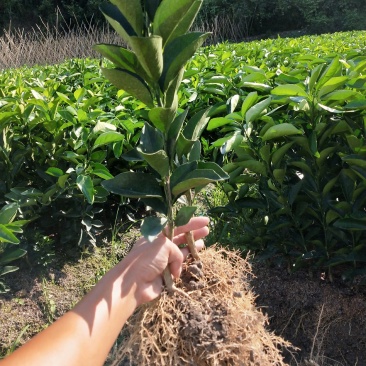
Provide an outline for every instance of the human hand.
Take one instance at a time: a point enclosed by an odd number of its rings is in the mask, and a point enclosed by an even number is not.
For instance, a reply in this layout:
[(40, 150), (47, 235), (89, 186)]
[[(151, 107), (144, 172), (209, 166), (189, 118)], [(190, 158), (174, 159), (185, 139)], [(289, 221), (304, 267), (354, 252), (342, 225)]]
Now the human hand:
[(138, 240), (129, 254), (124, 259), (121, 263), (128, 267), (125, 274), (134, 284), (136, 300), (139, 305), (152, 300), (159, 296), (162, 290), (163, 284), (162, 274), (165, 268), (169, 266), (171, 274), (176, 278), (180, 277), (183, 261), (189, 252), (188, 248), (179, 249), (178, 245), (186, 243), (185, 233), (192, 231), (194, 236), (196, 246), (199, 251), (204, 247), (203, 239), (209, 232), (208, 226), (209, 220), (207, 217), (195, 217), (187, 224), (183, 226), (175, 228), (175, 234), (172, 242), (161, 233), (153, 242), (148, 242), (144, 237)]

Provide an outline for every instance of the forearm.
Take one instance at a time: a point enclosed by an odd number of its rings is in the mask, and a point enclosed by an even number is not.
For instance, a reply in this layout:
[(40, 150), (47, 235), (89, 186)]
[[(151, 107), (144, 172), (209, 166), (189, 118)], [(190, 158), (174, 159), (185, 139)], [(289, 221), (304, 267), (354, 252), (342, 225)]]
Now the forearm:
[(127, 265), (122, 262), (112, 269), (76, 307), (63, 316), (44, 331), (39, 334), (5, 360), (0, 363), (3, 366), (21, 365), (26, 366), (61, 365), (76, 366), (98, 366), (103, 364), (124, 323), (133, 312), (137, 305), (135, 294), (135, 285), (132, 276), (129, 276)]

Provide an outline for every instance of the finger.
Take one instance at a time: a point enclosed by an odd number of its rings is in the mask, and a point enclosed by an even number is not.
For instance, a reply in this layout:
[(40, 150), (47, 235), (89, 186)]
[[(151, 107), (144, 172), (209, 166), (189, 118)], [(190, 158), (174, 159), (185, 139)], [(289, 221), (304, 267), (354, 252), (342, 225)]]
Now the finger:
[[(209, 228), (206, 226), (193, 231), (193, 235), (195, 240), (201, 239), (208, 235), (209, 231)], [(185, 233), (175, 236), (173, 240), (175, 244), (179, 245), (187, 243), (186, 235), (186, 232), (183, 232)]]
[(196, 230), (208, 225), (209, 223), (209, 218), (207, 217), (195, 217), (191, 219), (188, 224), (175, 228), (175, 235), (177, 235), (190, 231)]
[(172, 277), (178, 278), (180, 275), (184, 258), (184, 256), (182, 252), (177, 246), (170, 242), (171, 244), (169, 250), (169, 255), (168, 262), (171, 274), (174, 276)]
[[(201, 238), (199, 241), (198, 239), (195, 243), (197, 250), (200, 251), (205, 247), (204, 242)], [(182, 249), (181, 250), (181, 251), (185, 260), (186, 256), (187, 257), (190, 252), (188, 248), (186, 247)]]

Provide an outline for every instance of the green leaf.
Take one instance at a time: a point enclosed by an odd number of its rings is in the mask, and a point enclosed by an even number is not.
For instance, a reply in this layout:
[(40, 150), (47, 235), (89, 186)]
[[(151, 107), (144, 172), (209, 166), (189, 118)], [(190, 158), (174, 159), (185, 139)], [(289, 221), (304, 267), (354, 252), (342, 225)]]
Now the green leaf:
[(340, 76), (331, 78), (326, 82), (323, 85), (319, 90), (318, 93), (318, 97), (323, 99), (322, 96), (332, 92), (339, 87), (344, 85), (348, 79), (348, 77), (346, 76)]
[(266, 132), (262, 138), (264, 142), (272, 139), (281, 137), (294, 135), (298, 134), (302, 134), (302, 132), (296, 128), (296, 127), (289, 123), (284, 123), (273, 126), (271, 126)]
[(194, 115), (188, 122), (183, 131), (183, 134), (185, 138), (190, 140), (195, 141), (199, 139), (209, 120), (209, 117), (207, 117), (209, 112), (210, 108), (207, 108), (202, 110)]
[(12, 249), (7, 249), (5, 252), (0, 255), (0, 265), (4, 265), (8, 263), (12, 262), (24, 256), (27, 252), (27, 251), (20, 248), (15, 248), (17, 249), (10, 248)]
[(366, 160), (363, 156), (355, 154), (351, 155), (349, 155), (342, 157), (342, 160), (353, 166), (354, 165), (358, 166), (362, 168), (366, 169)]
[(289, 84), (283, 84), (285, 85), (280, 85), (275, 88), (271, 91), (271, 94), (275, 95), (284, 96), (301, 96), (307, 98), (309, 97), (305, 90), (301, 87), (297, 85)]
[(113, 176), (105, 166), (99, 163), (93, 163), (92, 165), (93, 169), (92, 173), (95, 175), (99, 176), (101, 178), (106, 180), (114, 178), (113, 177)]
[(140, 150), (144, 152), (145, 153), (154, 153), (156, 152), (164, 149), (164, 137), (162, 133), (158, 130), (154, 128), (149, 124), (145, 123), (144, 127), (142, 129), (139, 146)]
[[(124, 14), (118, 9), (118, 7), (113, 4), (109, 3), (104, 3), (100, 5), (100, 9), (104, 15), (107, 20), (121, 37), (129, 44), (129, 36), (137, 36), (141, 34), (136, 32), (130, 22), (126, 18)], [(127, 4), (129, 2), (125, 1), (123, 2)]]
[(141, 66), (139, 65), (138, 60), (135, 54), (131, 51), (121, 46), (116, 45), (112, 44), (100, 44), (92, 46), (93, 48), (115, 64), (118, 68), (127, 70), (136, 74), (140, 74), (141, 70)]
[(123, 141), (125, 137), (121, 133), (114, 131), (110, 131), (108, 132), (102, 133), (102, 134), (98, 136), (93, 145), (93, 149), (95, 149), (98, 147), (119, 141)]
[[(172, 190), (172, 194), (177, 197), (181, 194), (188, 191), (190, 189), (195, 188), (200, 186), (204, 186), (212, 182), (216, 182), (224, 180), (228, 178), (225, 172), (215, 164), (221, 170), (220, 171), (212, 165), (201, 165), (204, 169), (196, 169), (181, 177), (175, 185), (175, 181), (171, 181)], [(208, 164), (213, 164), (215, 163), (205, 163)], [(199, 165), (202, 163), (198, 163)]]
[(151, 207), (151, 209), (164, 215), (167, 215), (167, 206), (163, 200), (158, 198), (142, 198), (141, 201), (147, 206)]
[[(353, 97), (361, 96), (361, 94), (355, 91), (351, 90), (336, 90), (338, 91), (331, 92), (321, 97), (322, 100), (331, 101), (339, 101), (344, 102), (347, 100), (355, 98)], [(346, 106), (349, 107), (349, 104)]]
[(90, 176), (82, 175), (78, 175), (76, 182), (78, 187), (82, 193), (83, 193), (89, 204), (93, 204), (94, 200), (94, 187), (93, 182)]
[(173, 157), (175, 153), (176, 149), (176, 145), (182, 129), (183, 124), (188, 113), (188, 109), (186, 109), (186, 110), (178, 115), (171, 124), (168, 129), (168, 145), (167, 149), (169, 157)]
[(246, 122), (249, 123), (254, 121), (267, 109), (271, 102), (271, 97), (269, 97), (265, 99), (258, 103), (253, 106), (246, 112), (245, 117)]
[[(6, 266), (2, 268), (0, 268), (0, 277), (5, 275), (6, 274), (13, 272), (14, 272), (19, 269), (19, 267), (13, 266)], [(0, 263), (1, 261), (1, 256), (0, 258)]]
[(191, 172), (197, 169), (198, 163), (199, 162), (194, 161), (192, 162), (186, 163), (179, 166), (174, 170), (171, 176), (170, 181), (171, 187), (175, 186), (175, 185), (184, 180), (187, 175)]
[(164, 51), (164, 62), (163, 60), (164, 67), (163, 72), (161, 78), (159, 82), (161, 87), (163, 91), (167, 90), (172, 82), (190, 58), (194, 55), (195, 51), (199, 48), (209, 35), (210, 34), (198, 32), (193, 32), (181, 36), (175, 39), (167, 45)]
[(164, 133), (168, 130), (175, 117), (176, 111), (177, 110), (176, 106), (173, 108), (166, 108), (158, 107), (154, 108), (149, 111), (149, 118), (153, 125), (159, 130)]
[(143, 26), (143, 14), (140, 0), (110, 0), (113, 4), (117, 6), (120, 11), (132, 27), (137, 35), (141, 35)]
[(190, 162), (195, 161), (199, 161), (201, 157), (201, 153), (202, 147), (201, 143), (198, 139), (197, 141), (195, 141), (189, 153), (188, 154), (188, 161)]
[(240, 99), (240, 97), (237, 93), (236, 95), (234, 95), (228, 99), (226, 104), (227, 106), (227, 113), (230, 114), (234, 112), (237, 106)]
[(159, 35), (163, 37), (163, 43), (164, 47), (169, 42), (186, 33), (190, 27), (203, 1), (187, 0), (182, 0), (178, 1), (174, 0), (165, 0), (162, 1), (155, 14), (153, 26), (154, 30), (154, 34)]
[(145, 173), (133, 172), (126, 172), (118, 175), (115, 178), (102, 182), (103, 187), (110, 192), (124, 196), (134, 198), (145, 198), (154, 197), (163, 198), (163, 191), (160, 185), (154, 176), (150, 174)]
[(137, 150), (144, 159), (153, 169), (157, 171), (162, 178), (166, 177), (169, 175), (170, 169), (169, 159), (165, 151), (164, 150), (160, 150), (153, 153), (147, 153), (143, 152), (141, 148), (138, 147)]
[(141, 226), (141, 234), (150, 242), (152, 242), (159, 235), (166, 225), (167, 223), (167, 219), (165, 218), (156, 217), (152, 216), (149, 216), (144, 219)]
[(333, 77), (340, 76), (342, 71), (342, 65), (339, 60), (339, 56), (335, 56), (332, 61), (322, 75), (319, 77), (318, 82), (316, 88), (319, 91), (326, 82)]
[(4, 206), (0, 211), (0, 224), (8, 224), (12, 222), (15, 218), (19, 207), (18, 203), (12, 203)]
[(61, 177), (65, 174), (60, 168), (52, 167), (51, 167), (46, 170), (46, 172), (47, 174), (52, 176), (53, 177)]
[(150, 107), (153, 107), (153, 99), (150, 90), (148, 86), (142, 78), (138, 75), (130, 71), (117, 68), (111, 69), (102, 68), (102, 71), (106, 78), (107, 78), (118, 88), (124, 90)]
[(215, 129), (223, 126), (234, 122), (233, 120), (225, 117), (216, 117), (218, 118), (213, 118), (210, 120), (208, 125), (207, 128), (208, 131), (211, 131)]
[(130, 42), (131, 46), (137, 57), (140, 63), (150, 78), (154, 81), (158, 81), (162, 73), (163, 67), (163, 61), (162, 38), (159, 36), (153, 36), (149, 37), (131, 37)]
[(311, 74), (308, 85), (309, 91), (312, 91), (315, 85), (318, 80), (319, 76), (321, 73), (324, 67), (324, 65), (322, 64), (318, 64), (311, 72)]
[(197, 207), (189, 206), (185, 206), (181, 208), (180, 208), (175, 219), (175, 225), (177, 226), (181, 226), (186, 225), (193, 216), (197, 209)]
[(1, 224), (0, 225), (0, 243), (2, 242), (6, 242), (14, 244), (19, 244), (19, 241), (13, 233), (12, 231), (8, 229), (5, 225)]
[(247, 160), (241, 162), (235, 163), (236, 166), (241, 167), (248, 170), (253, 172), (257, 174), (266, 175), (266, 168), (264, 164), (264, 163), (261, 162), (256, 160)]
[(347, 218), (343, 218), (345, 219), (340, 219), (336, 221), (335, 221), (333, 225), (338, 228), (345, 230), (356, 231), (362, 230), (362, 231), (366, 230), (366, 219), (361, 219)]
[(254, 105), (258, 98), (258, 93), (256, 92), (250, 92), (245, 98), (243, 104), (242, 103), (241, 114), (243, 118), (244, 118), (248, 110)]

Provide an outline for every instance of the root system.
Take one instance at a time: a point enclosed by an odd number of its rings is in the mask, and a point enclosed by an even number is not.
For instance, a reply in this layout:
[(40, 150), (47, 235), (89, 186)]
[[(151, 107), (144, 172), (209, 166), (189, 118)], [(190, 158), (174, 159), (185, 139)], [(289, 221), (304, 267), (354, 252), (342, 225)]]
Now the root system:
[(201, 253), (201, 262), (188, 261), (185, 265), (181, 278), (177, 286), (190, 296), (184, 296), (178, 292), (173, 295), (164, 293), (155, 301), (139, 308), (131, 319), (124, 332), (126, 337), (120, 349), (114, 365), (157, 365), (162, 366), (189, 365), (202, 366), (243, 365), (248, 366), (285, 365), (281, 352), (282, 347), (291, 347), (288, 342), (266, 330), (268, 319), (254, 304), (255, 296), (249, 287), (249, 277), (251, 273), (251, 267), (248, 261), (235, 252), (216, 247), (212, 247)]

